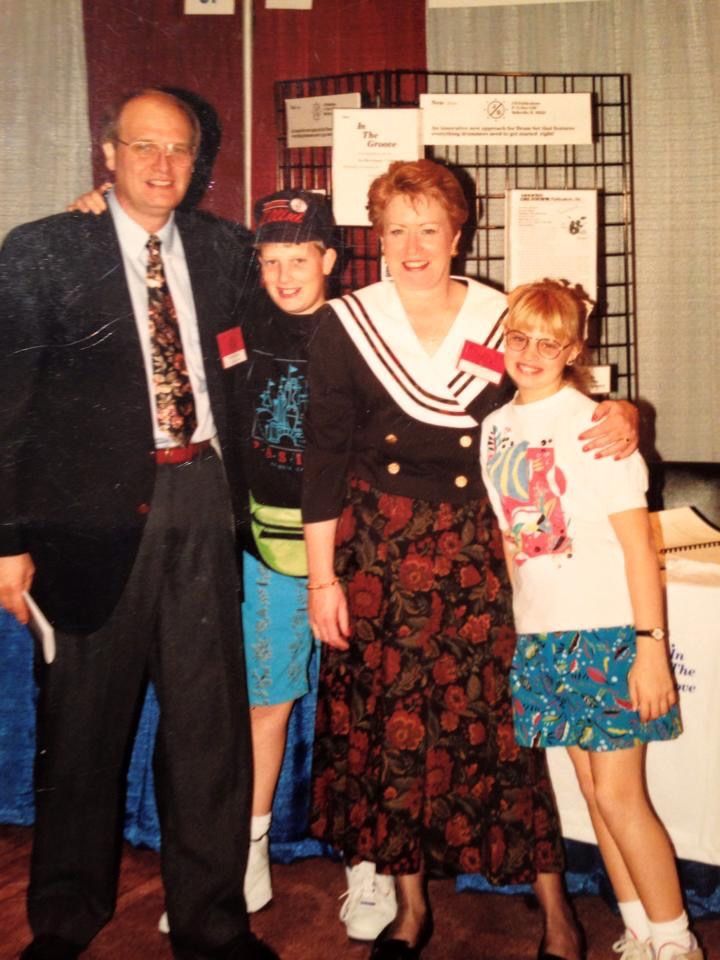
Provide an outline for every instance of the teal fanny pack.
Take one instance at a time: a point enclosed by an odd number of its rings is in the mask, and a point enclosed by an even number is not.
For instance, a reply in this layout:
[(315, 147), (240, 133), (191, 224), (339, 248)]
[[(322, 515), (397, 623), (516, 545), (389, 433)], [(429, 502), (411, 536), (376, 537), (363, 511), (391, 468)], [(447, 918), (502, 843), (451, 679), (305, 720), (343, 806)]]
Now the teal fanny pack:
[(269, 506), (258, 503), (250, 493), (251, 528), (254, 540), (262, 561), (270, 568), (280, 573), (291, 576), (307, 576), (307, 561), (303, 533), (301, 512), (299, 508)]

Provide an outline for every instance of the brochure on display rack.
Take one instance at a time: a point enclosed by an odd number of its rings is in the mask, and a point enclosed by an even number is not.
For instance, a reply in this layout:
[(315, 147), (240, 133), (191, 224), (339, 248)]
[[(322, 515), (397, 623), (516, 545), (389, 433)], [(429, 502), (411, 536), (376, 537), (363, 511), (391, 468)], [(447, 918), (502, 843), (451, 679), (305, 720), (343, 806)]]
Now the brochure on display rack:
[(299, 98), (290, 98), (285, 100), (287, 135), (287, 148), (324, 147), (331, 147), (333, 142), (333, 111), (337, 109), (361, 108), (361, 96), (359, 92)]
[(398, 160), (415, 161), (423, 155), (420, 134), (420, 112), (417, 108), (397, 109), (376, 109), (334, 110), (333, 119), (332, 181), (333, 189), (333, 211), (337, 224), (347, 226), (366, 226), (370, 224), (366, 210), (368, 188), (375, 178), (386, 171), (391, 162)]
[(508, 291), (518, 285), (548, 277), (566, 280), (572, 284), (579, 284), (591, 301), (597, 300), (597, 216), (598, 206), (596, 190), (565, 190), (521, 189), (506, 191), (505, 232), (505, 286)]
[(519, 94), (500, 93), (486, 94), (441, 94), (429, 93), (420, 95), (424, 143), (430, 145), (510, 145), (519, 145), (592, 144), (592, 102), (590, 93), (530, 93)]

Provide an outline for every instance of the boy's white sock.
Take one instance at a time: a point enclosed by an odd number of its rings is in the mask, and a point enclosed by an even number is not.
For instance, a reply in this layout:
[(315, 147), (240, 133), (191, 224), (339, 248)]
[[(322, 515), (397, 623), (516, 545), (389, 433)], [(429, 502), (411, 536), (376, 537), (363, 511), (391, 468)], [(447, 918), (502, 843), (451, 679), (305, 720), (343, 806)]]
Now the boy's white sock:
[(627, 932), (635, 939), (644, 942), (649, 939), (651, 935), (649, 922), (645, 911), (641, 901), (638, 899), (632, 901), (618, 902), (618, 907)]
[(696, 948), (697, 942), (693, 934), (689, 931), (687, 914), (684, 910), (675, 920), (659, 923), (649, 922), (652, 943), (655, 954), (656, 960), (673, 960), (678, 955), (682, 955)]
[(255, 841), (259, 840), (269, 832), (272, 816), (272, 812), (266, 814), (257, 816), (253, 815), (251, 818), (250, 833), (250, 837), (251, 841)]

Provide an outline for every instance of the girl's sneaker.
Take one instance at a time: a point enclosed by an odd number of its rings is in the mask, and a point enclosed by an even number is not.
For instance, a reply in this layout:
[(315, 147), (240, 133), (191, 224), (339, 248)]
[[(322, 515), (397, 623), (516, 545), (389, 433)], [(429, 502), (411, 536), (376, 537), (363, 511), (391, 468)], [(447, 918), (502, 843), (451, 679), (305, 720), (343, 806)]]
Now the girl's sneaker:
[(644, 941), (638, 940), (626, 933), (623, 937), (612, 945), (612, 950), (620, 955), (618, 960), (654, 960), (654, 955), (650, 939)]
[(655, 956), (655, 960), (704, 960), (704, 954), (693, 936), (694, 947), (689, 949), (680, 944), (669, 942), (664, 944)]

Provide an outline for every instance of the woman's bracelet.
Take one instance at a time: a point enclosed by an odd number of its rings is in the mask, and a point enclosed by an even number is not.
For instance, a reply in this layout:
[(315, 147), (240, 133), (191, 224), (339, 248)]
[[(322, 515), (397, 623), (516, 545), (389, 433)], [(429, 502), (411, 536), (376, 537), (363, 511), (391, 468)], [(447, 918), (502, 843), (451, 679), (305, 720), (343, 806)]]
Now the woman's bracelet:
[(305, 586), (308, 591), (318, 590), (330, 587), (335, 585), (341, 581), (336, 577), (329, 581), (313, 585), (309, 584), (309, 583)]

